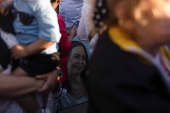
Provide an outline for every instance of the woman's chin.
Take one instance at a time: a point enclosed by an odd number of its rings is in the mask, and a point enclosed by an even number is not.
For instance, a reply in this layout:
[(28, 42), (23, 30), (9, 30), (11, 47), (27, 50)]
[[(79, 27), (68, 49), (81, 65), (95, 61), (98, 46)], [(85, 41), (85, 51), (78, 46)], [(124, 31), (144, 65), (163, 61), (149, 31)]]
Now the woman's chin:
[(75, 70), (74, 73), (76, 75), (80, 75), (82, 72), (82, 70)]

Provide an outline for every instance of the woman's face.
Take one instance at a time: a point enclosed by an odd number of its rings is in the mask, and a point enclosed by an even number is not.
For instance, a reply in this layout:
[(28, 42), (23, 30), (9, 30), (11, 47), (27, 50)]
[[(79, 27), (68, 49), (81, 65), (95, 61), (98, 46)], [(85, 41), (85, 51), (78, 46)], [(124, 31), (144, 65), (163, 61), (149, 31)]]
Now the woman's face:
[(72, 74), (75, 75), (80, 75), (84, 69), (86, 65), (86, 56), (87, 58), (84, 48), (81, 46), (77, 46), (73, 48), (69, 59), (67, 67), (68, 71), (68, 75)]

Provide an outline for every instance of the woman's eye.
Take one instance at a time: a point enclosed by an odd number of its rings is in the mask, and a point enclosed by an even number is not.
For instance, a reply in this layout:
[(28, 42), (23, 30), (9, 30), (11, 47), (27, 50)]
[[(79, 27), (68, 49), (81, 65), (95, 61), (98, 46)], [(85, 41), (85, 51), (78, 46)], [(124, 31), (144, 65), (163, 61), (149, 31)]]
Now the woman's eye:
[(82, 60), (86, 60), (86, 57), (82, 57)]
[(73, 56), (76, 58), (79, 58), (79, 56), (77, 55)]

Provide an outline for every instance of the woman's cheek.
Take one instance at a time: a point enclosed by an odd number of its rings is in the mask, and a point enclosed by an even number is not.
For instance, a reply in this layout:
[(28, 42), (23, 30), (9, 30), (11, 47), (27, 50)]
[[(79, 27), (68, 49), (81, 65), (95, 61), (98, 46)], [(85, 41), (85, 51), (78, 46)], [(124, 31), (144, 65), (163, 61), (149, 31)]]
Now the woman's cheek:
[(86, 65), (86, 61), (84, 59), (83, 64), (85, 68)]

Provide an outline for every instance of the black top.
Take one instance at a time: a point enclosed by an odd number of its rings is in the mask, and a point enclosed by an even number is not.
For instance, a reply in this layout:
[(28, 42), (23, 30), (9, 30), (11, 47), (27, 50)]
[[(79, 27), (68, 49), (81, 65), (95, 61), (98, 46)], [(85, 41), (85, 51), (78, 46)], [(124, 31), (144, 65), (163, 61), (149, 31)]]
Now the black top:
[(90, 101), (89, 113), (170, 113), (170, 96), (160, 75), (158, 71), (155, 67), (151, 65), (147, 65), (141, 61), (136, 57), (122, 50), (115, 44), (110, 40), (109, 36), (106, 31), (99, 39), (93, 54), (91, 60), (89, 67), (89, 74), (87, 77), (86, 85), (89, 93), (89, 103)]
[(5, 69), (6, 69), (8, 65), (10, 62), (10, 52), (6, 44), (1, 38), (0, 36), (0, 63), (4, 70)]

